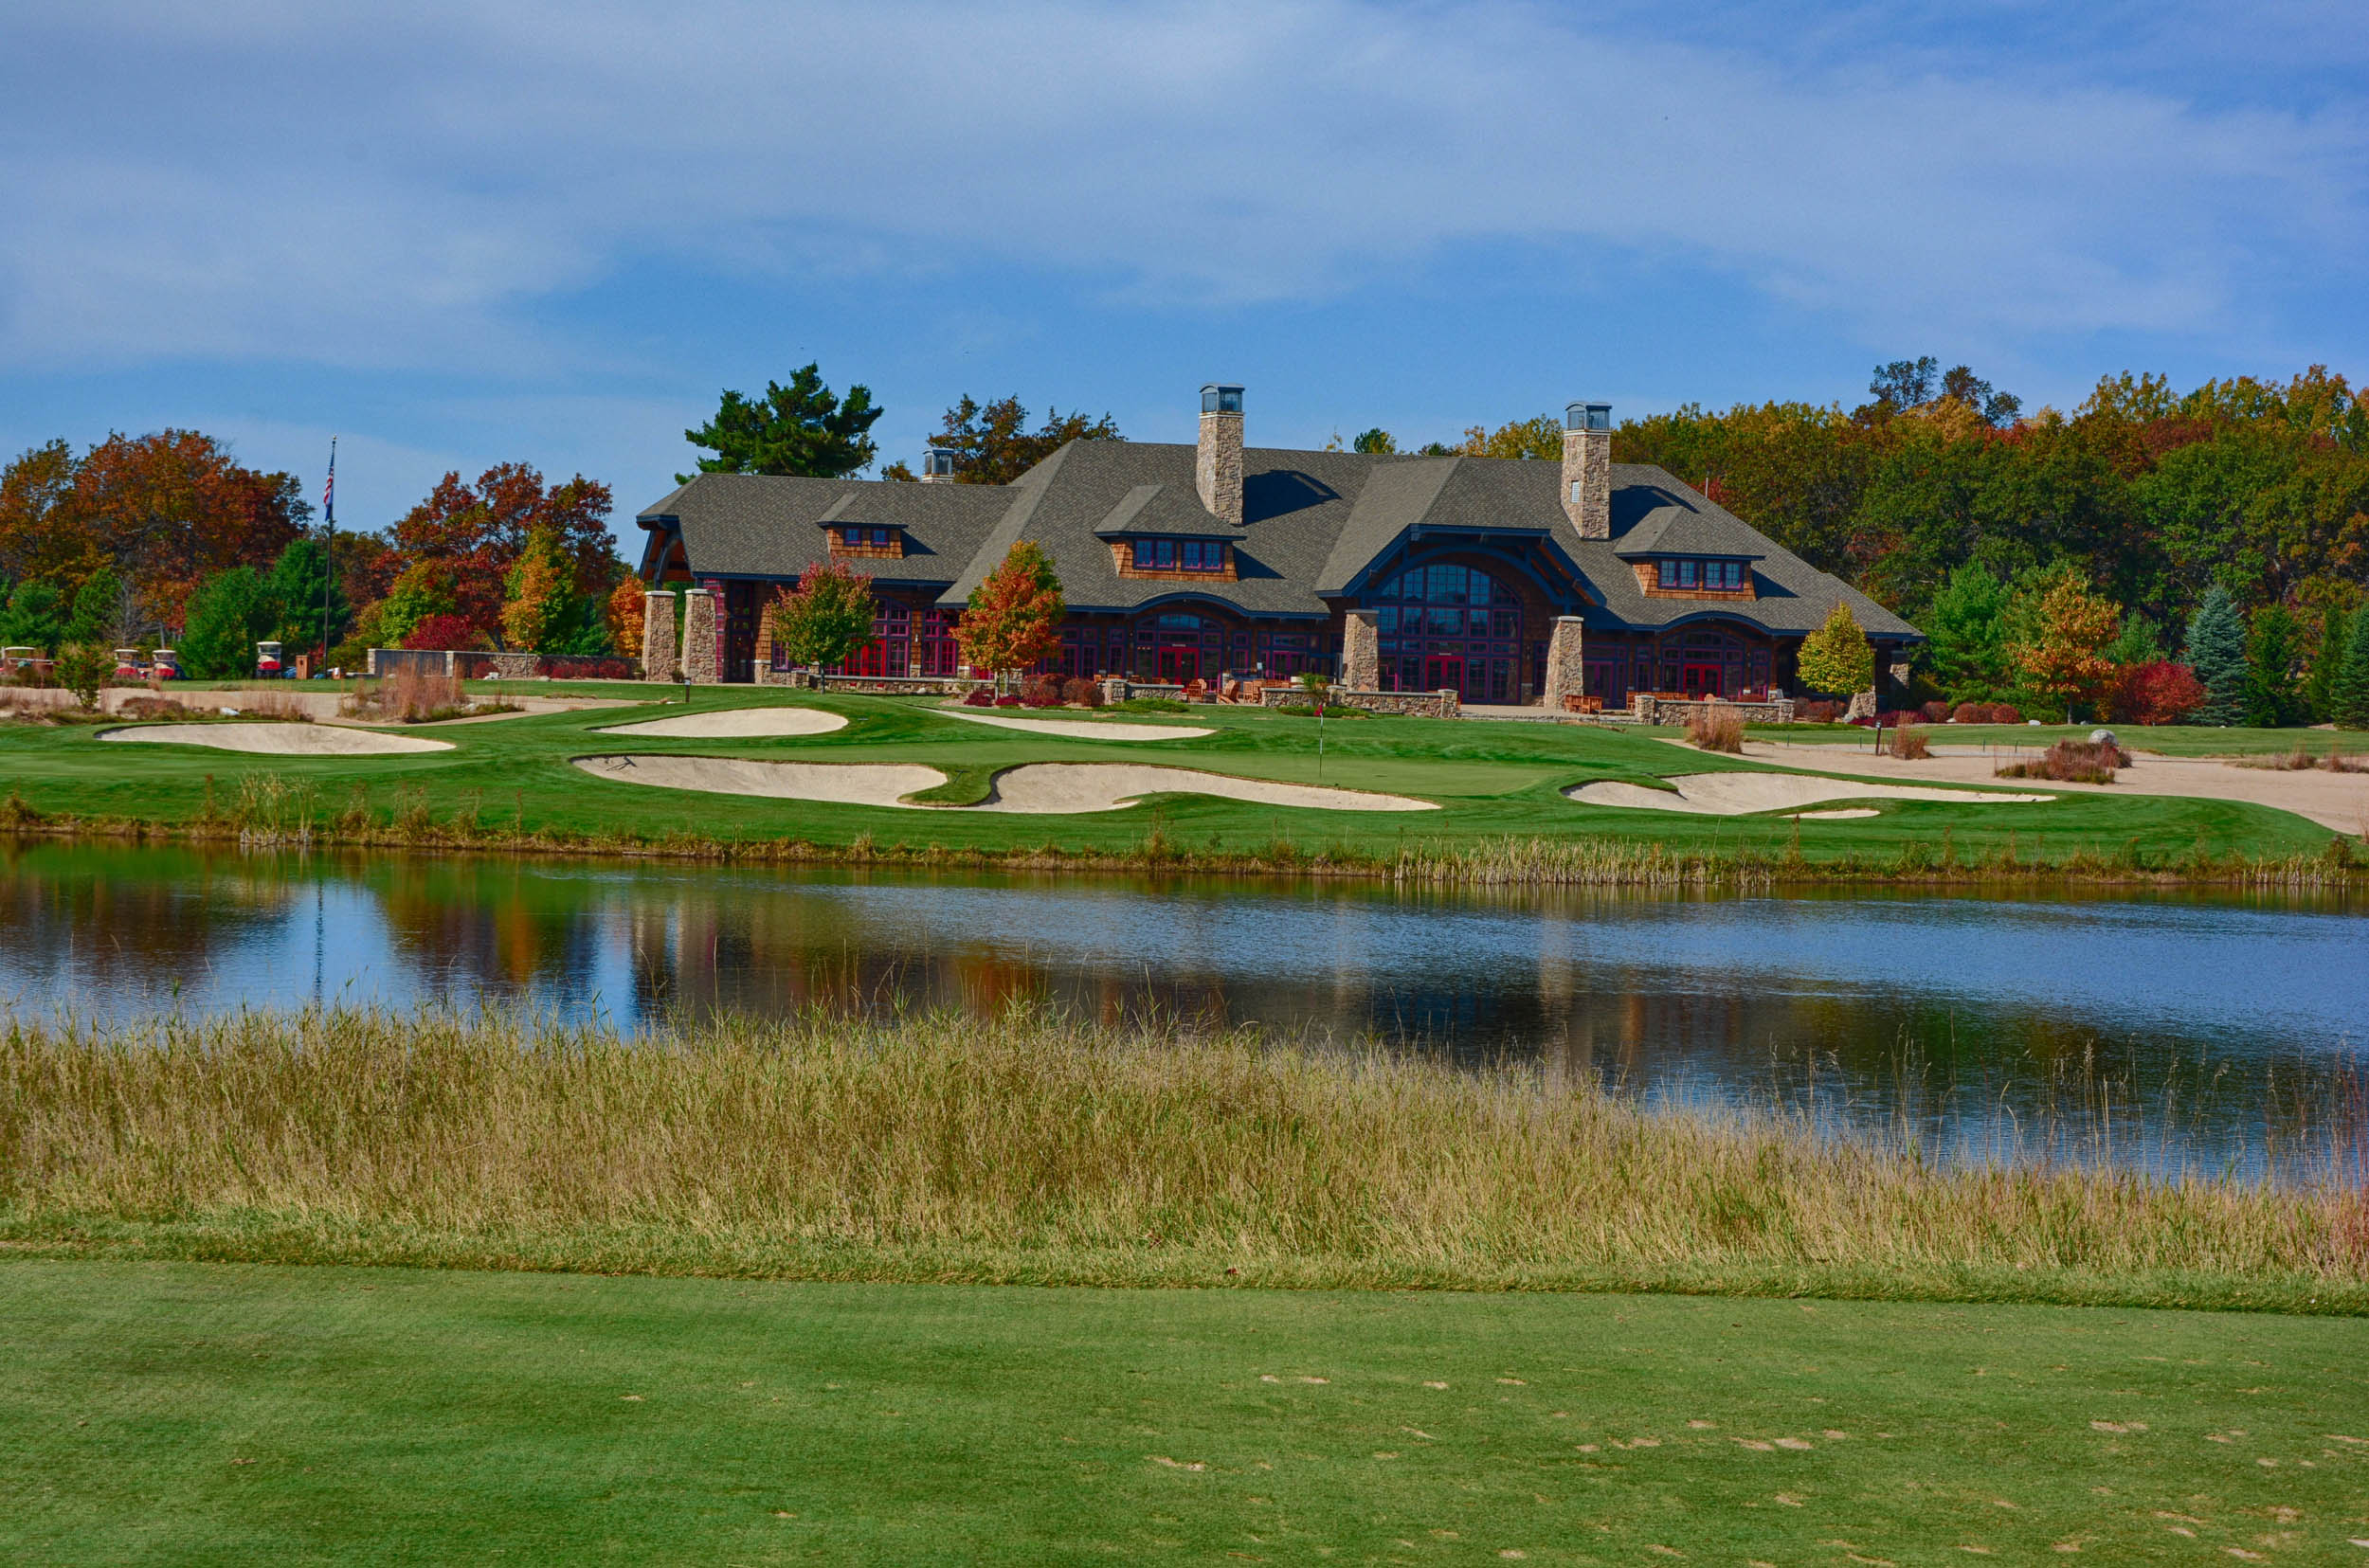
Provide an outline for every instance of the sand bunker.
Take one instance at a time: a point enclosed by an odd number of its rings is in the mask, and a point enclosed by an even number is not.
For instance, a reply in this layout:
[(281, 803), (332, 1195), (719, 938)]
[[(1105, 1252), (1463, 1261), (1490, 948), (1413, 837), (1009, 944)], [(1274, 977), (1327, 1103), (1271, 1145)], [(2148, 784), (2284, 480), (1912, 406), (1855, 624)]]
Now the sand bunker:
[(917, 810), (962, 810), (1016, 814), (1075, 814), (1120, 809), (1151, 793), (1192, 793), (1289, 807), (1356, 811), (1438, 810), (1431, 802), (1402, 797), (1245, 779), (1184, 769), (1120, 764), (1040, 764), (1012, 768), (997, 776), (994, 798), (972, 807), (949, 807), (905, 802), (900, 798), (945, 783), (939, 770), (919, 765), (798, 763), (647, 755), (576, 758), (575, 766), (604, 778), (663, 788)]
[(1806, 820), (1832, 820), (1869, 818), (1880, 816), (1880, 811), (1871, 807), (1813, 810), (1787, 814), (1791, 819)]
[(1127, 764), (1035, 764), (1013, 768), (997, 775), (994, 798), (975, 810), (1020, 814), (1067, 814), (1104, 811), (1130, 805), (1142, 796), (1160, 793), (1191, 793), (1272, 805), (1339, 811), (1425, 811), (1438, 809), (1434, 803), (1407, 797), (1247, 779), (1187, 769)]
[(451, 749), (451, 743), (353, 728), (307, 723), (271, 722), (224, 722), (194, 724), (163, 724), (101, 730), (97, 737), (105, 742), (189, 745), (246, 753), (306, 756), (350, 756), (405, 754)]
[(663, 788), (836, 803), (885, 806), (900, 806), (899, 797), (943, 784), (947, 776), (932, 768), (916, 765), (787, 763), (710, 758), (641, 755), (575, 758), (574, 766), (604, 778)]
[(1108, 722), (1014, 718), (982, 712), (949, 709), (938, 711), (942, 716), (1018, 730), (1085, 739), (1127, 741), (1156, 741), (1206, 736), (1214, 731), (1205, 728), (1136, 724), (1129, 722)]
[(1730, 771), (1675, 776), (1667, 781), (1677, 793), (1625, 783), (1599, 782), (1564, 790), (1566, 797), (1584, 804), (1698, 814), (1735, 815), (1797, 808), (1829, 801), (1852, 799), (1892, 799), (1973, 803), (2037, 802), (2054, 799), (2050, 795), (1917, 787), (1792, 774)]
[(728, 738), (792, 736), (819, 734), (843, 729), (848, 722), (843, 716), (814, 709), (787, 706), (769, 706), (693, 712), (600, 729), (594, 732), (619, 735), (684, 738)]

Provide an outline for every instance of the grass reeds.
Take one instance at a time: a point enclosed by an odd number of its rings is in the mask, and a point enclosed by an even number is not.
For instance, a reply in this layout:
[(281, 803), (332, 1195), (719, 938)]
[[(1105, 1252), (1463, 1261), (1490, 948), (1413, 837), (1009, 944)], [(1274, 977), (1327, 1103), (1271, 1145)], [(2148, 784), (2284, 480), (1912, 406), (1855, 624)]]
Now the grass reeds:
[(2332, 741), (2325, 755), (2316, 754), (2306, 740), (2297, 740), (2292, 751), (2239, 760), (2236, 766), (2251, 768), (2279, 771), (2321, 770), (2343, 773), (2369, 772), (2369, 757), (2348, 756), (2343, 752), (2341, 739)]
[(154, 1255), (810, 1277), (1495, 1289), (1602, 1287), (2369, 1308), (2369, 1210), (2357, 1180), (2283, 1186), (2046, 1168), (1944, 1169), (1907, 1148), (1822, 1136), (1783, 1116), (1657, 1111), (1522, 1067), (1466, 1072), (1428, 1059), (1278, 1045), (1244, 1032), (1197, 1035), (1165, 1022), (1112, 1029), (1018, 1008), (1003, 1015), (726, 1021), (638, 1037), (511, 1019), (310, 1012), (103, 1027), (14, 1023), (0, 1039), (0, 1235), (20, 1249), (113, 1249)]
[(1997, 777), (2045, 780), (2053, 782), (2107, 784), (2114, 783), (2116, 770), (2132, 765), (2130, 755), (2115, 742), (2068, 739), (2056, 741), (2039, 759), (2004, 765), (1997, 770)]
[(1706, 704), (1694, 712), (1686, 721), (1685, 731), (1688, 742), (1699, 749), (1736, 755), (1742, 755), (1745, 733), (1743, 719), (1736, 712)]

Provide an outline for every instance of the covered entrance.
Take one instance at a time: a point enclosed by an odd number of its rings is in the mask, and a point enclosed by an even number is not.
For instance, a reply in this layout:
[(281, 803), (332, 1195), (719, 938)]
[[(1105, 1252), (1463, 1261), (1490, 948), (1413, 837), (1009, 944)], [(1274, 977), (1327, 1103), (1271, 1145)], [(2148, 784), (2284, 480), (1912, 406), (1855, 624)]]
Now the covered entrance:
[(1411, 568), (1382, 583), (1368, 598), (1376, 615), (1381, 683), (1384, 690), (1412, 691), (1454, 690), (1464, 703), (1510, 704), (1518, 700), (1522, 680), (1523, 602), (1511, 587), (1480, 568), (1458, 565), (1438, 564)]

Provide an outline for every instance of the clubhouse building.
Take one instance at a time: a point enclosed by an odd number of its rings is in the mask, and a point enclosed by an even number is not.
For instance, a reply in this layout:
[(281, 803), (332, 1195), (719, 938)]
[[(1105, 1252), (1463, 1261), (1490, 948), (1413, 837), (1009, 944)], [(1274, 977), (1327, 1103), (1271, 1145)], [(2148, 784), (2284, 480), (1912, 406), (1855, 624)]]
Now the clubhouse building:
[(874, 639), (841, 673), (890, 677), (960, 674), (953, 627), (969, 595), (1017, 541), (1033, 541), (1055, 564), (1069, 612), (1047, 673), (1166, 683), (1320, 671), (1351, 687), (1390, 692), (1455, 691), (1464, 704), (1516, 705), (1581, 696), (1619, 710), (1636, 694), (1754, 699), (1797, 688), (1794, 661), (1801, 639), (1845, 602), (1874, 646), (1879, 674), (1901, 662), (1920, 633), (1858, 592), (1803, 562), (1660, 467), (1610, 462), (1610, 406), (1574, 402), (1567, 411), (1561, 461), (1246, 448), (1240, 387), (1204, 387), (1197, 445), (1075, 440), (1005, 486), (955, 483), (951, 454), (931, 450), (921, 482), (699, 475), (642, 513), (645, 582), (707, 589), (712, 611), (687, 628), (715, 645), (686, 652), (686, 662), (727, 681), (757, 681), (778, 661), (762, 631), (762, 606), (812, 563), (845, 560), (871, 576), (878, 607)]

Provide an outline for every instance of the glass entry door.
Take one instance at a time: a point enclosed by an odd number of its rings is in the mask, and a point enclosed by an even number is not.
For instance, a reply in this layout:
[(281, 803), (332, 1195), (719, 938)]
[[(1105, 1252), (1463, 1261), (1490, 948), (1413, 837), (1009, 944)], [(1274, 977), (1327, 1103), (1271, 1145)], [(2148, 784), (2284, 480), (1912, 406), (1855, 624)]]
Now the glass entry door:
[(1454, 689), (1463, 696), (1465, 659), (1457, 656), (1431, 656), (1424, 660), (1424, 690)]

